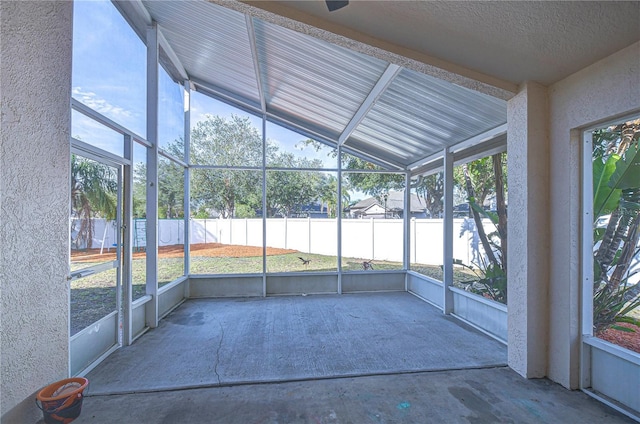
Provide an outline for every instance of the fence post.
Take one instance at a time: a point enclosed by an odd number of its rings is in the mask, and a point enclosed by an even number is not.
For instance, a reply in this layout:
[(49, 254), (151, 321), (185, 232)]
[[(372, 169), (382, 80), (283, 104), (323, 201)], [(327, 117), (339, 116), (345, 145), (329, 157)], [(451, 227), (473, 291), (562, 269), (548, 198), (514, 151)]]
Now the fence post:
[(307, 253), (311, 253), (311, 218), (309, 215), (307, 219), (308, 229), (308, 249)]
[(375, 259), (375, 227), (374, 218), (370, 218), (371, 228), (371, 260)]
[(285, 216), (284, 219), (284, 248), (287, 249), (288, 247), (288, 217)]
[(411, 220), (411, 224), (410, 239), (412, 243), (413, 247), (413, 255), (409, 255), (413, 258), (410, 262), (415, 263), (417, 263), (417, 243), (416, 239), (417, 231), (417, 221), (415, 217), (414, 216)]

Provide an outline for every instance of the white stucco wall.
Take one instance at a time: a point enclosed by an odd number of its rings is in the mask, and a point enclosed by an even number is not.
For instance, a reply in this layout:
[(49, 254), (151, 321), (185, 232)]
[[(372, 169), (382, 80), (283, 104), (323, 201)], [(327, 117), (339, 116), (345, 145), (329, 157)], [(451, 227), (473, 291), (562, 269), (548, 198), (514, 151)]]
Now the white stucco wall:
[(581, 191), (581, 130), (602, 121), (635, 112), (640, 112), (640, 42), (628, 47), (592, 65), (549, 87), (550, 127), (550, 138), (552, 153), (550, 157), (551, 193), (550, 205), (551, 221), (550, 288), (549, 294), (550, 318), (548, 377), (566, 387), (577, 388), (579, 384), (580, 312), (580, 260), (581, 256), (580, 237)]
[(69, 253), (69, 193), (72, 14), (72, 2), (1, 1), (0, 5), (1, 29), (1, 145), (0, 166), (1, 218), (0, 222), (1, 346), (1, 396), (0, 411), (3, 423), (32, 423), (43, 416), (33, 403), (35, 392), (51, 382), (68, 377), (68, 327), (69, 293), (67, 280)]

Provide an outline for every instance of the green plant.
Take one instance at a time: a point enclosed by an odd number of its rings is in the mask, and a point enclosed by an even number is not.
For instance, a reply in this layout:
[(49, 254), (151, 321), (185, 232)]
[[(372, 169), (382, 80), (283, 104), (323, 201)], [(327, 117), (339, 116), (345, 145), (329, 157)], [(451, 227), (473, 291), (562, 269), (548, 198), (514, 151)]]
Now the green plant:
[[(609, 328), (614, 328), (624, 331), (635, 331), (615, 324), (622, 322), (630, 323), (640, 327), (640, 321), (628, 314), (640, 305), (640, 284), (631, 280), (639, 273), (631, 270), (631, 264), (639, 257), (640, 219), (640, 119), (595, 131), (593, 137), (593, 233), (594, 283), (593, 318), (594, 330), (596, 334)], [(606, 227), (600, 224), (606, 221)]]
[(507, 303), (507, 276), (505, 271), (499, 264), (493, 263), (489, 263), (485, 266), (481, 268), (464, 264), (461, 260), (454, 260), (454, 265), (458, 265), (472, 272), (477, 278), (458, 282), (465, 290), (482, 295), (495, 301), (505, 304)]
[[(481, 255), (475, 262), (476, 267), (464, 265), (459, 261), (454, 261), (454, 264), (465, 266), (476, 274), (477, 280), (463, 282), (466, 290), (474, 292), (505, 304), (507, 303), (507, 220), (506, 195), (506, 184), (504, 176), (504, 160), (505, 154), (499, 153), (487, 158), (479, 159), (480, 166), (474, 166), (476, 162), (462, 165), (462, 174), (468, 196), (467, 200), (470, 208), (479, 240), (482, 245), (486, 258)], [(482, 186), (481, 200), (490, 194), (494, 194), (496, 201), (496, 212), (487, 211), (476, 199), (476, 185)], [(496, 230), (487, 234), (482, 223), (482, 218), (489, 219)], [(481, 174), (478, 169), (484, 169)]]

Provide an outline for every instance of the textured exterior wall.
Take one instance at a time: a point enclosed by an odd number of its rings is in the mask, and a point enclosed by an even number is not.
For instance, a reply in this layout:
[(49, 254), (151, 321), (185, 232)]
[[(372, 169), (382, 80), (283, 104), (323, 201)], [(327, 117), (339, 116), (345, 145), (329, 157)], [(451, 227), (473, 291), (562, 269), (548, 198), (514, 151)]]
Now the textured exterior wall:
[(1, 29), (1, 145), (0, 166), (1, 218), (0, 225), (1, 343), (1, 413), (3, 423), (34, 422), (43, 416), (33, 403), (34, 393), (47, 384), (68, 376), (68, 329), (69, 291), (67, 282), (69, 254), (69, 198), (71, 59), (72, 33), (72, 2), (1, 1), (0, 5)]
[(581, 130), (600, 122), (633, 112), (640, 112), (640, 42), (616, 53), (549, 87), (550, 125), (550, 141), (553, 154), (550, 158), (551, 192), (551, 242), (549, 303), (550, 307), (549, 362), (548, 377), (568, 388), (578, 388), (579, 382), (580, 317), (581, 251), (580, 238), (581, 196)]
[(546, 376), (547, 362), (547, 336), (549, 324), (547, 295), (548, 291), (548, 272), (549, 238), (548, 230), (549, 208), (548, 188), (549, 184), (549, 153), (547, 88), (534, 83), (526, 83), (515, 97), (508, 102), (508, 137), (509, 212), (508, 231), (509, 236), (508, 251), (508, 365), (527, 379)]

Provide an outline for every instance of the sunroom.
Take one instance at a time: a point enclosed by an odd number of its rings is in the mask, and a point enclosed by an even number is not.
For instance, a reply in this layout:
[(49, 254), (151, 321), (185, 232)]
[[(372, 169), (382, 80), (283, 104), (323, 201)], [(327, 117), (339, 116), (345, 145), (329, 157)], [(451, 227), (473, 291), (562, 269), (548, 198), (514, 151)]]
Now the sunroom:
[[(162, 321), (197, 299), (339, 299), (342, 295), (365, 302), (407, 293), (500, 347), (494, 365), (507, 365), (525, 377), (549, 377), (569, 388), (582, 390), (636, 419), (640, 403), (634, 384), (640, 377), (640, 360), (629, 335), (638, 316), (639, 216), (635, 203), (640, 105), (632, 98), (613, 112), (596, 111), (576, 120), (562, 121), (563, 92), (574, 102), (604, 71), (596, 66), (582, 77), (550, 89), (534, 82), (519, 86), (449, 71), (292, 20), (243, 2), (206, 2), (107, 1), (74, 3), (68, 168), (71, 198), (67, 232), (69, 297), (67, 371), (58, 377), (94, 374), (115, 351), (122, 352), (155, 331)], [(636, 90), (638, 45), (636, 40), (606, 65), (630, 70), (619, 86)], [(561, 125), (571, 129), (571, 147), (560, 152), (568, 167), (549, 152)], [(614, 231), (621, 237), (619, 244), (602, 247)], [(570, 266), (558, 263), (568, 242)], [(552, 188), (559, 175), (567, 177), (567, 184)], [(556, 282), (568, 275), (570, 289)]]

